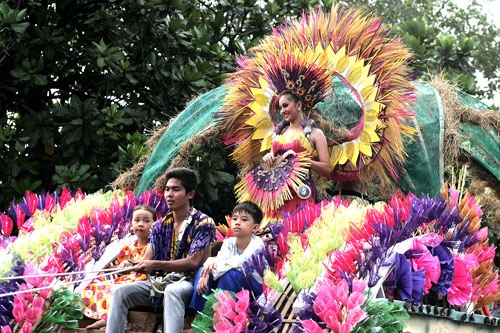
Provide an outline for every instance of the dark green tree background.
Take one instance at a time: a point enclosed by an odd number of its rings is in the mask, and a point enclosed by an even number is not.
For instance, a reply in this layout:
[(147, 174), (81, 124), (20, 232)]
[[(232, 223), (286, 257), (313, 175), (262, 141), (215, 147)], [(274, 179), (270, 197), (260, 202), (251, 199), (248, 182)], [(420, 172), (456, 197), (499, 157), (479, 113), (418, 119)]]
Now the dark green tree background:
[[(264, 1), (248, 0), (189, 1), (177, 0), (54, 0), (0, 1), (0, 203), (3, 211), (13, 199), (21, 197), (25, 191), (52, 191), (64, 185), (90, 192), (105, 187), (144, 153), (145, 130), (164, 123), (183, 108), (188, 99), (222, 84), (225, 74), (234, 70), (234, 57), (245, 52), (271, 31), (271, 25), (281, 24), (285, 17), (296, 17), (309, 8), (319, 4), (329, 8), (331, 1), (305, 0), (295, 1), (273, 0)], [(475, 0), (466, 12), (447, 2), (387, 0), (360, 0), (340, 2), (348, 6), (361, 5), (379, 15), (416, 52), (414, 66), (422, 70), (423, 74), (444, 71), (468, 92), (487, 97), (499, 91), (499, 70), (492, 59), (500, 59), (500, 48), (496, 38), (500, 29), (488, 23)], [(489, 90), (481, 91), (473, 78), (479, 73), (489, 80)]]

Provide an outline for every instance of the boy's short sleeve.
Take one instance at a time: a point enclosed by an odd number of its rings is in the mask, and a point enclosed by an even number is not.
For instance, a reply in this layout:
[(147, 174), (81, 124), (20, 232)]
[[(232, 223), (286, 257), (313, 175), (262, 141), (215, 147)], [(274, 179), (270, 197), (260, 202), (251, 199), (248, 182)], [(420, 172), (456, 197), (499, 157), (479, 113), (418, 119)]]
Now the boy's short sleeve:
[(197, 225), (194, 230), (191, 245), (187, 255), (191, 255), (204, 249), (209, 247), (210, 243), (214, 242), (215, 236), (215, 224), (212, 218), (208, 216), (203, 214), (197, 222)]

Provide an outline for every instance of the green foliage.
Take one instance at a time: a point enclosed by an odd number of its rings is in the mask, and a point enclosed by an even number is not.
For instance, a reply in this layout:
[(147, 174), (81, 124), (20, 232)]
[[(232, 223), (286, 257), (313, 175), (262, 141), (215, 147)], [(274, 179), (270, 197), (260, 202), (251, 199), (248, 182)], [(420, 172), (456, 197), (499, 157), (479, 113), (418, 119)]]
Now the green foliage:
[[(78, 320), (83, 319), (82, 309), (83, 311), (83, 301), (78, 293), (71, 292), (65, 288), (60, 288), (62, 289), (55, 290), (50, 297), (52, 302), (48, 311), (43, 316), (42, 322), (45, 324), (55, 324), (63, 326), (61, 327), (74, 328), (78, 328)], [(46, 328), (45, 332), (50, 332), (50, 328)]]
[(367, 318), (358, 323), (353, 329), (352, 332), (360, 333), (379, 332), (397, 333), (402, 331), (407, 326), (404, 322), (405, 319), (409, 318), (409, 315), (405, 309), (400, 305), (393, 303), (386, 299), (375, 299), (369, 292), (362, 308), (367, 313)]
[(235, 176), (237, 173), (237, 167), (233, 162), (229, 156), (229, 152), (225, 149), (223, 143), (217, 138), (200, 146), (193, 147), (189, 160), (189, 165), (198, 171), (200, 181), (195, 199), (195, 206), (212, 217), (217, 224), (225, 224), (225, 216), (229, 215), (236, 202), (234, 191), (234, 187), (238, 181)]
[[(412, 66), (423, 73), (423, 78), (428, 79), (431, 74), (437, 74), (444, 72), (446, 78), (459, 85), (462, 90), (475, 96), (491, 98), (500, 91), (500, 70), (495, 61), (490, 60), (500, 58), (500, 44), (497, 37), (500, 32), (500, 26), (493, 25), (493, 19), (488, 17), (483, 7), (484, 1), (472, 0), (468, 2), (467, 8), (461, 8), (453, 1), (438, 2), (429, 0), (358, 0), (354, 3), (364, 5), (368, 10), (373, 11), (387, 24), (393, 29), (395, 36), (400, 36), (405, 44), (414, 52), (415, 56)], [(488, 85), (487, 89), (478, 87), (477, 76), (483, 76), (487, 81)]]

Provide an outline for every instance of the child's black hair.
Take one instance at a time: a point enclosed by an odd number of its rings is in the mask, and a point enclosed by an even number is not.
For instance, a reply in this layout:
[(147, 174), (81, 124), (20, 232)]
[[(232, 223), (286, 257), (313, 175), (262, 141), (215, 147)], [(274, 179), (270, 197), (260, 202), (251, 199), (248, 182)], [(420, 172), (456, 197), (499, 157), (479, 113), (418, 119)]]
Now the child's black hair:
[(254, 202), (250, 201), (245, 201), (247, 202), (240, 203), (235, 206), (232, 212), (232, 213), (244, 211), (252, 216), (254, 223), (260, 225), (261, 222), (263, 217), (263, 213), (259, 206), (257, 206)]
[(151, 213), (153, 217), (153, 222), (155, 222), (157, 218), (157, 214), (156, 210), (152, 207), (148, 205), (139, 205), (135, 207), (132, 213), (132, 218), (134, 213), (134, 212), (138, 210), (143, 210), (147, 211)]

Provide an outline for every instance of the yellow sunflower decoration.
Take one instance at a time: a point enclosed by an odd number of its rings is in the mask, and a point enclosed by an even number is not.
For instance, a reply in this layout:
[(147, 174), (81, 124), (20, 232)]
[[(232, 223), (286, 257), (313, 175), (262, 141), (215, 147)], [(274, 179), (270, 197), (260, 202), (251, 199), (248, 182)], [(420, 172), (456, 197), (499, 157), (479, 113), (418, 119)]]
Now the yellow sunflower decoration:
[[(288, 56), (306, 65), (309, 63), (329, 73), (333, 86), (337, 81), (348, 87), (361, 109), (361, 115), (354, 125), (344, 130), (342, 138), (329, 139), (328, 132), (337, 125), (332, 122), (318, 125), (327, 135), (332, 173), (329, 178), (337, 180), (351, 180), (369, 177), (371, 172), (382, 174), (386, 173), (396, 179), (401, 172), (405, 156), (403, 141), (405, 137), (411, 139), (416, 131), (409, 125), (413, 116), (409, 109), (415, 102), (414, 88), (409, 79), (411, 72), (407, 66), (411, 56), (400, 40), (388, 37), (389, 31), (383, 27), (379, 19), (358, 10), (346, 10), (334, 5), (328, 14), (317, 10), (276, 29), (251, 50), (250, 56), (243, 56), (237, 59), (239, 68), (227, 82), (228, 91), (223, 109), (219, 115), (219, 122), (225, 133), (225, 143), (234, 146), (233, 158), (241, 166), (250, 165), (261, 158), (271, 148), (273, 130), (279, 113), (276, 106), (276, 96), (269, 82), (266, 69), (277, 56)], [(321, 117), (330, 111), (324, 108), (319, 111)], [(331, 98), (334, 104), (335, 95), (332, 91)], [(306, 106), (308, 96), (303, 96)], [(297, 94), (306, 93), (296, 90)]]

